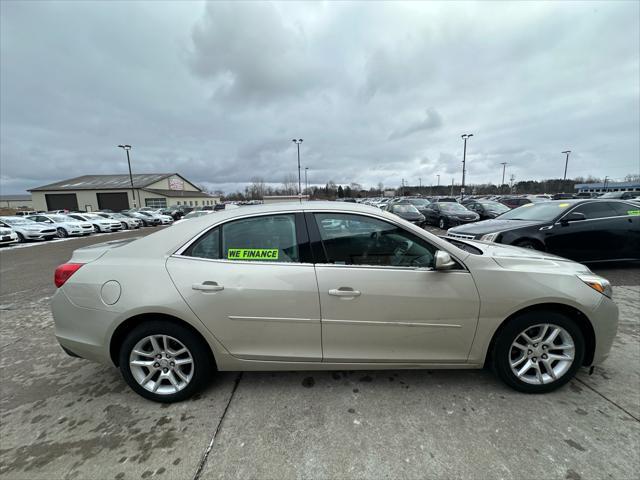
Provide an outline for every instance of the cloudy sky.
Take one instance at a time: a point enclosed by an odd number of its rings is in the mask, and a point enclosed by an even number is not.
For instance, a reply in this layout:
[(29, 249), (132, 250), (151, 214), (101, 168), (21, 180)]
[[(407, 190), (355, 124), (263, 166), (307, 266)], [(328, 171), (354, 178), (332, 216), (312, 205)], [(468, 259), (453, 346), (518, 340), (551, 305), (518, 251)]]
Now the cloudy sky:
[(397, 186), (403, 177), (410, 184), (431, 184), (439, 173), (443, 184), (461, 180), (462, 133), (474, 133), (468, 145), (468, 183), (499, 182), (502, 162), (508, 162), (507, 175), (514, 174), (517, 180), (562, 177), (564, 166), (563, 150), (572, 149), (568, 175), (623, 177), (640, 171), (640, 3), (635, 1), (580, 2), (468, 3), (274, 3), (126, 2), (23, 2), (1, 1), (0, 185), (3, 193), (21, 193), (26, 189), (76, 175), (127, 172), (124, 154), (116, 144), (131, 143), (134, 173), (179, 172), (195, 182), (232, 192), (257, 175), (276, 184), (297, 170), (294, 138), (303, 138), (302, 165), (310, 167), (309, 183), (337, 182)]

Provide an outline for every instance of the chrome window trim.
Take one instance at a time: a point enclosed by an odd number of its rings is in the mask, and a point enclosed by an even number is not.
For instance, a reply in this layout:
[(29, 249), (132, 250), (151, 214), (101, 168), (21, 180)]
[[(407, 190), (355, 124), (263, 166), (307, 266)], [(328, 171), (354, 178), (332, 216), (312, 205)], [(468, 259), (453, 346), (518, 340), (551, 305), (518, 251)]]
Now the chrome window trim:
[[(594, 204), (605, 202), (622, 203), (627, 205), (633, 208), (634, 205), (627, 204), (624, 200), (614, 199), (604, 199), (600, 200), (596, 199), (591, 200), (593, 201), (587, 201), (574, 206), (560, 217), (558, 219), (553, 225), (559, 225), (564, 218), (578, 208), (585, 205)], [(612, 216), (581, 220), (577, 221), (578, 223), (593, 221), (612, 219), (633, 217), (638, 215), (630, 215), (616, 215)]]
[[(369, 212), (363, 212), (351, 210), (339, 210), (324, 208), (316, 209), (312, 208), (304, 209), (286, 210), (271, 212), (251, 213), (218, 221), (212, 225), (208, 226), (174, 251), (169, 257), (182, 258), (212, 262), (220, 262), (236, 264), (271, 265), (278, 265), (313, 266), (318, 265), (336, 267), (350, 267), (384, 269), (400, 269), (405, 271), (438, 272), (468, 272), (468, 269), (463, 261), (454, 253), (431, 242), (425, 237), (407, 229), (393, 219), (378, 216)], [(462, 270), (443, 270), (427, 269), (423, 267), (406, 267), (362, 265), (360, 266), (322, 263), (282, 262), (258, 261), (215, 259), (210, 259), (198, 257), (190, 257), (183, 254), (189, 247), (207, 233), (212, 230), (227, 223), (237, 220), (256, 217), (269, 216), (288, 214), (295, 214), (300, 212), (319, 213), (332, 213), (356, 215), (363, 215), (381, 221), (390, 223), (405, 231), (412, 233), (432, 245), (438, 250), (444, 250), (457, 262), (461, 265)]]
[[(171, 256), (180, 255), (178, 256), (183, 256), (184, 251), (188, 249), (193, 244), (210, 231), (220, 226), (233, 221), (249, 218), (265, 216), (270, 216), (299, 213), (301, 210), (287, 210), (285, 211), (254, 213), (233, 217), (225, 220), (221, 220), (207, 227), (193, 237), (171, 254)], [(281, 263), (297, 263), (295, 262), (278, 262)], [(248, 263), (248, 261), (240, 261), (243, 263)], [(200, 258), (198, 257), (187, 257), (190, 258)]]

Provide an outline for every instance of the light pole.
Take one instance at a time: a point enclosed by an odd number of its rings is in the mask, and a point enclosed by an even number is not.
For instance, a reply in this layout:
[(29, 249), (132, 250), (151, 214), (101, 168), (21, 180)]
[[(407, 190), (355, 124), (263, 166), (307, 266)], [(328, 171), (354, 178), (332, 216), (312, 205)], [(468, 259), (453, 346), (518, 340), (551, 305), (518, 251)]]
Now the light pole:
[(604, 193), (608, 192), (607, 191), (608, 179), (610, 178), (607, 176), (605, 176), (603, 187)]
[(461, 188), (461, 202), (464, 198), (465, 188), (465, 184), (466, 162), (466, 151), (467, 139), (473, 136), (473, 134), (464, 134), (460, 136), (464, 140), (463, 161), (462, 183)]
[(137, 208), (136, 201), (135, 191), (133, 182), (131, 166), (130, 161), (130, 156), (129, 152), (132, 147), (130, 146), (132, 145), (118, 145), (118, 147), (124, 149), (126, 153), (128, 165), (129, 174), (130, 178), (131, 189), (133, 198), (133, 208)]
[(566, 159), (565, 163), (564, 176), (563, 180), (566, 180), (568, 164), (569, 156), (569, 154), (572, 152), (569, 150), (561, 152), (564, 154), (566, 154)]
[(501, 164), (503, 167), (502, 177), (502, 181), (500, 185), (500, 192), (501, 190), (502, 192), (505, 179), (505, 174), (507, 162), (501, 162)]
[(297, 145), (297, 150), (298, 170), (298, 194), (300, 197), (301, 193), (301, 177), (300, 156), (300, 145), (303, 141), (303, 139), (295, 139), (291, 140)]
[(422, 190), (421, 177), (419, 177), (419, 192), (420, 194)]
[(309, 193), (308, 190), (308, 172), (309, 168), (307, 167), (305, 167), (305, 190), (308, 196)]

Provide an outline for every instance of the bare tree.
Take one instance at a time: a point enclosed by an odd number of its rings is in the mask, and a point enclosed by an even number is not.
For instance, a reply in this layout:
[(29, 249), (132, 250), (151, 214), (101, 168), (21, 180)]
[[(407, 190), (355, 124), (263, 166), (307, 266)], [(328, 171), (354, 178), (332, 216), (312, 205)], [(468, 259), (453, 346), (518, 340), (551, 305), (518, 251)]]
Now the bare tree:
[(294, 195), (297, 191), (297, 178), (294, 174), (290, 173), (284, 177), (282, 184), (283, 190), (289, 195)]
[(264, 179), (261, 177), (251, 177), (251, 184), (247, 188), (247, 196), (254, 200), (260, 200), (264, 197), (266, 190)]

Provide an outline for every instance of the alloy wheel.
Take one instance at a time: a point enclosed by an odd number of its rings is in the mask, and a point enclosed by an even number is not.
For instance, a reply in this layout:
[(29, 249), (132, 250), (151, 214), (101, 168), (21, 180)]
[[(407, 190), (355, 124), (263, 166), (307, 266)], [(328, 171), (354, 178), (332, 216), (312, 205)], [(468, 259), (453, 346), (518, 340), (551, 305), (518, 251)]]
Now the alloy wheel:
[(151, 335), (143, 338), (134, 346), (129, 357), (129, 365), (131, 373), (139, 385), (150, 392), (162, 395), (174, 394), (182, 390), (190, 383), (194, 373), (194, 361), (191, 353), (182, 342), (173, 337), (166, 335)]
[(571, 367), (575, 358), (575, 341), (566, 329), (556, 325), (544, 323), (530, 326), (516, 336), (509, 350), (509, 361), (513, 374), (520, 380), (531, 385), (539, 385), (553, 383), (565, 374)]
[(57, 236), (60, 238), (64, 238), (68, 236), (66, 231), (62, 228), (61, 227), (57, 229)]

